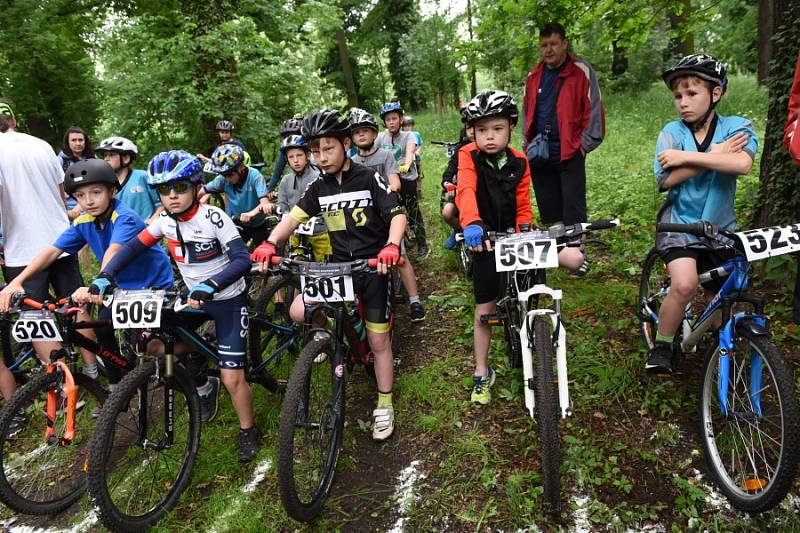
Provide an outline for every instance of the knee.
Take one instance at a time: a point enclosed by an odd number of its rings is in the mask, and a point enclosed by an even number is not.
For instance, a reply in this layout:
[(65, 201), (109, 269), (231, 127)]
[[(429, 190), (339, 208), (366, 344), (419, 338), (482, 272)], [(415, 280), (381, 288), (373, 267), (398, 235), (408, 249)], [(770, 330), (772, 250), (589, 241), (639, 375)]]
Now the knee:
[(238, 390), (241, 386), (245, 385), (245, 379), (243, 370), (223, 370), (221, 373), (221, 377), (224, 385), (229, 391), (233, 391)]
[(694, 298), (698, 287), (698, 283), (696, 279), (672, 279), (670, 285), (670, 294), (674, 294), (675, 297), (682, 302), (687, 302)]
[(290, 307), (290, 316), (293, 321), (298, 324), (303, 324), (305, 319), (305, 308), (304, 304), (302, 300), (302, 295), (295, 297)]

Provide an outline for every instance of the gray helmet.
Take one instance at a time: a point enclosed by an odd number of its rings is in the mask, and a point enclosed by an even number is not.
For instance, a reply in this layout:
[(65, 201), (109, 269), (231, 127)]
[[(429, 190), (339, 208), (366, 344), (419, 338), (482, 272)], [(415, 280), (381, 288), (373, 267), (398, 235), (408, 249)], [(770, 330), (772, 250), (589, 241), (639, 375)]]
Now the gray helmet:
[(235, 129), (234, 125), (231, 121), (225, 120), (220, 120), (216, 125), (216, 130), (219, 131), (232, 131)]
[(135, 143), (125, 137), (115, 136), (103, 139), (95, 150), (96, 153), (110, 152), (124, 154), (128, 154), (131, 156), (131, 160), (135, 159), (138, 154), (138, 149)]
[(379, 127), (375, 118), (373, 115), (362, 109), (353, 107), (355, 108), (350, 108), (348, 121), (351, 132), (359, 128), (368, 127), (373, 129), (377, 132), (380, 132)]

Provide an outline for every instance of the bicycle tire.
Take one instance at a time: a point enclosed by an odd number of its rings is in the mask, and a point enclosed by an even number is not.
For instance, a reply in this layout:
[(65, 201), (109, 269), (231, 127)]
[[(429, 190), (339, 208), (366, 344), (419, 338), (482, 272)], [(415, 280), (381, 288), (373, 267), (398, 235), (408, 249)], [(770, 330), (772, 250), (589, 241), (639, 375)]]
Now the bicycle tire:
[[(43, 438), (48, 419), (42, 407), (47, 405), (47, 391), (58, 389), (63, 382), (63, 371), (58, 371), (38, 375), (17, 391), (0, 412), (0, 500), (16, 512), (31, 515), (53, 514), (65, 510), (77, 501), (85, 491), (86, 483), (84, 468), (95, 421), (91, 415), (94, 408), (102, 406), (106, 393), (97, 381), (79, 373), (74, 374), (75, 383), (78, 388), (78, 403), (75, 413), (75, 437), (71, 444), (65, 446), (56, 441), (47, 444)], [(20, 409), (24, 410), (29, 421), (18, 434), (12, 437), (5, 437), (15, 415)], [(66, 409), (62, 409), (56, 416), (54, 427), (56, 431), (55, 438), (60, 440), (66, 428)]]
[(637, 317), (639, 321), (640, 331), (645, 348), (649, 351), (653, 347), (657, 331), (657, 318), (661, 303), (666, 295), (670, 282), (665, 265), (654, 246), (648, 253), (642, 267), (642, 272), (639, 285), (639, 294), (637, 302)]
[(506, 352), (508, 363), (510, 368), (522, 368), (522, 351), (519, 326), (522, 320), (519, 306), (516, 300), (511, 300), (505, 305), (506, 309), (504, 314), (505, 318), (503, 322), (503, 331), (506, 344)]
[[(342, 367), (332, 368), (334, 358), (330, 356), (331, 342), (327, 339), (314, 340), (307, 344), (297, 361), (288, 384), (281, 411), (278, 439), (278, 486), (283, 505), (288, 515), (297, 521), (310, 522), (319, 514), (332, 484), (341, 447), (344, 425), (345, 391)], [(319, 402), (310, 400), (310, 385), (314, 385), (313, 389), (320, 392), (319, 413), (309, 413)], [(327, 446), (317, 458), (312, 448), (316, 442)], [(327, 362), (315, 363), (314, 359), (327, 350)], [(318, 422), (308, 422), (317, 416), (321, 417)], [(302, 473), (308, 468), (308, 477)], [(306, 452), (310, 460), (305, 457)]]
[[(300, 287), (299, 278), (295, 276), (279, 275), (271, 278), (260, 294), (252, 309), (256, 315), (251, 318), (248, 330), (248, 353), (251, 364), (260, 364), (263, 359), (263, 354), (273, 343), (277, 346), (286, 342), (292, 338), (288, 335), (276, 334), (272, 328), (265, 327), (257, 318), (261, 316), (268, 317), (280, 325), (293, 325), (289, 312), (292, 301), (292, 292), (288, 289), (293, 289), (299, 293)], [(273, 299), (279, 292), (284, 299), (283, 312), (276, 314)], [(300, 336), (300, 329), (296, 328), (293, 333), (299, 344)]]
[[(164, 437), (164, 384), (165, 378), (154, 360), (143, 362), (124, 377), (108, 400), (99, 418), (91, 446), (88, 470), (88, 485), (93, 505), (97, 507), (100, 519), (110, 531), (142, 531), (152, 526), (174, 507), (190, 480), (200, 441), (200, 424), (199, 401), (193, 383), (184, 370), (176, 364), (173, 370), (173, 378), (176, 408), (173, 418), (176, 443), (162, 451), (155, 448), (164, 445), (157, 440)], [(149, 446), (144, 448), (139, 441), (139, 415), (142, 408), (141, 390), (146, 391), (147, 402), (145, 406), (148, 424), (144, 430)], [(146, 497), (143, 478), (152, 479), (149, 501)], [(167, 459), (166, 452), (177, 450), (174, 459)], [(153, 497), (153, 486), (158, 486), (160, 495)], [(123, 500), (134, 509), (120, 507)], [(170, 465), (175, 465), (177, 474), (173, 474)], [(159, 480), (155, 477), (161, 473), (166, 473)], [(140, 495), (133, 492), (141, 488)], [(153, 460), (155, 453), (160, 454)]]
[(462, 241), (458, 246), (459, 250), (459, 256), (461, 268), (463, 272), (468, 279), (471, 279), (473, 274), (473, 259), (471, 253)]
[[(716, 485), (737, 509), (751, 513), (765, 512), (779, 504), (791, 489), (795, 480), (800, 452), (796, 445), (800, 437), (800, 411), (795, 394), (792, 369), (768, 337), (758, 336), (743, 328), (736, 331), (736, 350), (731, 360), (732, 369), (729, 376), (729, 418), (722, 415), (717, 395), (719, 351), (717, 342), (707, 351), (700, 389), (699, 426), (707, 466)], [(761, 403), (761, 417), (753, 406), (753, 396), (749, 393), (754, 351), (764, 360), (758, 386)], [(739, 448), (748, 446), (747, 436), (758, 436), (757, 446), (740, 465), (742, 472), (737, 472), (735, 463)], [(773, 458), (775, 463), (771, 477), (764, 479), (763, 474), (769, 475), (771, 467), (766, 462)], [(747, 426), (747, 434), (742, 433), (740, 426)], [(736, 443), (737, 431), (740, 441)]]
[(541, 463), (544, 506), (548, 512), (556, 514), (560, 511), (560, 447), (559, 424), (559, 403), (553, 373), (553, 364), (554, 354), (552, 338), (552, 324), (548, 316), (537, 316), (534, 323), (536, 366), (534, 383), (535, 387), (536, 414), (541, 452)]

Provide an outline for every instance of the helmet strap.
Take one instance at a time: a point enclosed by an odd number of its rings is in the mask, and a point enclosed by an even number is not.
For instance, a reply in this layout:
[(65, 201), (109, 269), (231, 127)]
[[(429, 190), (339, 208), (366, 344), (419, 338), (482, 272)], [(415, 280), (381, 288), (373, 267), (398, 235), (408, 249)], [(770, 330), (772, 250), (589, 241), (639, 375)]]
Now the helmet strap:
[(97, 216), (94, 220), (95, 227), (98, 231), (102, 229), (101, 224), (105, 224), (105, 223), (109, 218), (113, 211), (114, 205), (114, 198), (112, 197), (105, 211)]

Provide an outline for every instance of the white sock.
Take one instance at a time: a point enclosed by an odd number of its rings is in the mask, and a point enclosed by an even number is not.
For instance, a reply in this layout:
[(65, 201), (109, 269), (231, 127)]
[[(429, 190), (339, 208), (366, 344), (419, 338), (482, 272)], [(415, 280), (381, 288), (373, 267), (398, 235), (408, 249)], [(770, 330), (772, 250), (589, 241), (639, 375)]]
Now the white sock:
[(418, 295), (414, 295), (416, 296), (409, 296), (409, 303), (419, 303), (420, 301), (420, 296)]

